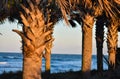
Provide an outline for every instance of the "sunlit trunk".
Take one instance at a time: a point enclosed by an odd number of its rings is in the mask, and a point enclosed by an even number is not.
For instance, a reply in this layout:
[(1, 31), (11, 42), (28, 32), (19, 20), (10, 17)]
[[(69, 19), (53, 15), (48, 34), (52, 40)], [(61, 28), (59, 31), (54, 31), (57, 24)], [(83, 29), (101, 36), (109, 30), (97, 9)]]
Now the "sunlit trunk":
[(107, 39), (108, 51), (109, 55), (108, 59), (109, 63), (109, 68), (110, 70), (115, 68), (115, 65), (116, 61), (115, 63), (116, 59), (115, 61), (116, 57), (117, 46), (118, 38), (118, 26), (117, 28), (118, 23), (114, 21), (115, 22), (111, 21), (107, 26), (108, 26), (108, 30)]
[[(49, 79), (51, 70), (51, 54), (52, 46), (52, 42), (50, 42), (46, 45), (44, 57), (45, 59), (45, 77), (43, 78), (48, 79)], [(45, 39), (50, 39), (51, 38), (52, 40), (52, 34), (48, 35), (49, 36)]]
[(85, 76), (86, 78), (87, 79), (88, 76), (89, 78), (90, 74), (91, 66), (92, 52), (92, 30), (94, 22), (94, 17), (93, 17), (88, 14), (87, 13), (83, 19), (82, 29), (83, 35), (83, 40), (82, 44), (83, 42), (82, 47), (82, 70), (84, 74), (85, 72), (84, 76), (85, 74), (84, 78)]
[[(48, 76), (50, 74), (51, 64), (51, 52), (52, 46), (52, 42), (50, 42), (50, 43), (46, 45), (45, 52), (45, 71)], [(52, 37), (53, 39), (52, 34), (48, 36), (47, 39), (52, 39)]]
[(34, 7), (34, 6), (29, 0), (29, 4), (30, 8), (27, 8), (22, 5), (21, 6), (24, 10), (26, 13), (26, 15), (25, 15), (22, 13), (20, 13), (20, 16), (22, 20), (23, 24), (23, 29), (22, 31), (14, 30), (13, 31), (17, 33), (21, 36), (22, 40), (23, 47), (22, 51), (23, 49), (23, 79), (41, 79), (41, 71), (42, 61), (43, 51), (44, 51), (47, 44), (53, 40), (50, 39), (46, 40), (47, 35), (51, 34), (52, 31), (51, 30), (44, 32), (43, 31), (43, 30), (45, 27), (46, 26), (44, 21), (44, 17), (42, 13), (38, 8), (39, 7)]
[[(32, 56), (35, 54), (32, 54), (31, 57), (25, 57), (24, 55), (23, 64), (23, 79), (41, 79), (41, 71), (42, 59), (42, 55), (41, 57), (36, 55), (37, 56)], [(31, 53), (35, 53), (37, 52), (33, 52)], [(26, 52), (25, 51), (25, 53), (26, 53)]]
[(104, 35), (104, 23), (105, 21), (103, 17), (98, 17), (96, 23), (96, 39), (97, 53), (97, 69), (98, 71), (102, 71), (103, 69), (103, 49)]
[(45, 72), (48, 74), (50, 74), (51, 62), (51, 48), (47, 48), (49, 47), (45, 48), (45, 58), (46, 56), (45, 61)]
[[(53, 41), (52, 41), (48, 43), (45, 48), (45, 52), (44, 56), (45, 60), (45, 68), (46, 78), (48, 76), (49, 78), (51, 66), (51, 53), (52, 47), (53, 43), (52, 45)], [(46, 30), (51, 30), (52, 32), (52, 33), (47, 36), (46, 39), (46, 40), (53, 39), (54, 41), (54, 39), (52, 35), (54, 29), (53, 30), (54, 26), (54, 23), (52, 22), (50, 22), (50, 24), (46, 26)]]

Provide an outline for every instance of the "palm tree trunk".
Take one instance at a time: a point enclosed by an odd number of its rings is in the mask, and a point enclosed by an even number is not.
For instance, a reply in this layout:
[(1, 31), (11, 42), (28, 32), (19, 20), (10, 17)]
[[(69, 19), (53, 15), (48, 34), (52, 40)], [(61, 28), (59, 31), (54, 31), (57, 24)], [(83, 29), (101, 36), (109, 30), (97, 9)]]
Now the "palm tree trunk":
[(45, 50), (45, 70), (46, 74), (50, 74), (51, 62), (51, 48), (46, 47)]
[(115, 61), (116, 57), (117, 46), (118, 38), (118, 25), (117, 27), (118, 23), (114, 21), (115, 22), (111, 21), (108, 25), (108, 30), (107, 39), (108, 51), (109, 55), (108, 59), (109, 63), (109, 68), (110, 70), (115, 68), (115, 64), (116, 62), (115, 63), (116, 59)]
[(38, 8), (39, 7), (34, 7), (34, 5), (29, 1), (30, 8), (27, 8), (22, 5), (22, 7), (26, 13), (25, 15), (22, 13), (20, 13), (20, 16), (22, 20), (24, 26), (23, 27), (23, 31), (13, 30), (13, 31), (17, 33), (21, 36), (23, 45), (22, 44), (23, 48), (23, 79), (41, 79), (41, 71), (42, 61), (43, 51), (44, 51), (47, 44), (53, 40), (51, 39), (46, 40), (47, 35), (51, 34), (52, 31), (51, 30), (44, 32), (43, 31), (45, 27), (46, 26), (44, 21), (44, 17), (42, 13)]
[[(45, 71), (47, 75), (50, 74), (51, 62), (51, 54), (52, 42), (51, 42), (48, 44), (47, 45), (45, 49)], [(47, 38), (48, 39), (52, 39), (53, 38), (51, 33)]]
[(98, 71), (103, 71), (103, 49), (104, 35), (104, 21), (105, 21), (103, 17), (98, 17), (96, 23), (96, 38), (97, 52), (97, 67)]
[(83, 19), (82, 31), (83, 33), (83, 38), (82, 42), (83, 40), (82, 44), (83, 42), (82, 47), (82, 70), (85, 76), (85, 77), (89, 77), (90, 75), (91, 66), (92, 52), (92, 30), (94, 22), (94, 17), (93, 17), (88, 14), (87, 13)]
[[(23, 62), (23, 79), (41, 79), (41, 71), (42, 59), (42, 55), (41, 57), (37, 56), (33, 56), (32, 54), (32, 57), (24, 57)], [(34, 53), (36, 52), (31, 52)], [(26, 52), (25, 51), (25, 53), (26, 53)]]
[[(44, 57), (45, 59), (45, 79), (49, 79), (50, 75), (51, 67), (51, 52), (52, 46), (52, 42), (50, 42), (46, 45)], [(47, 36), (47, 39), (51, 39), (50, 38), (52, 39), (52, 34), (51, 34)]]
[[(48, 78), (50, 74), (51, 62), (51, 53), (52, 45), (53, 41), (52, 41), (50, 42), (46, 45), (44, 57), (45, 59), (45, 67), (46, 77), (48, 74)], [(46, 32), (48, 30), (50, 30), (52, 31), (52, 33), (47, 36), (46, 39), (46, 40), (53, 39), (54, 40), (53, 36), (52, 35), (54, 29), (53, 30), (54, 26), (54, 23), (52, 22), (48, 22), (48, 24), (46, 28)], [(50, 15), (49, 13), (48, 15)]]

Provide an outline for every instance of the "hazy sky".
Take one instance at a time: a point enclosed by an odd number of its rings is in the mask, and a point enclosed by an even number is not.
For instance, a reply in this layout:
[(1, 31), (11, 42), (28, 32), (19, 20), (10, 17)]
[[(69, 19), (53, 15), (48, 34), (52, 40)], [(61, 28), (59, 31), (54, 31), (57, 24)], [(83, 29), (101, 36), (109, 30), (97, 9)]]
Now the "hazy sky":
[[(55, 40), (53, 46), (52, 53), (63, 53), (72, 54), (70, 53), (74, 54), (73, 53), (81, 54), (82, 49), (81, 45), (82, 47), (82, 35), (81, 28), (78, 24), (77, 28), (74, 28), (67, 26), (66, 25), (63, 21), (61, 21), (55, 25), (54, 32), (53, 37), (54, 35)], [(0, 25), (0, 33), (2, 33), (2, 35), (0, 35), (0, 52), (21, 52), (20, 48), (21, 50), (21, 38), (16, 33), (12, 32), (12, 29), (21, 29), (21, 26), (16, 23), (10, 23), (7, 21), (5, 21), (5, 23)], [(94, 37), (93, 40), (93, 51), (94, 55), (96, 52), (96, 48), (95, 39)], [(104, 53), (108, 52), (107, 51), (106, 47), (106, 43), (105, 41), (104, 44)], [(94, 31), (95, 32), (93, 29), (93, 36), (95, 37), (94, 34), (95, 34)], [(106, 41), (106, 37), (105, 40)]]

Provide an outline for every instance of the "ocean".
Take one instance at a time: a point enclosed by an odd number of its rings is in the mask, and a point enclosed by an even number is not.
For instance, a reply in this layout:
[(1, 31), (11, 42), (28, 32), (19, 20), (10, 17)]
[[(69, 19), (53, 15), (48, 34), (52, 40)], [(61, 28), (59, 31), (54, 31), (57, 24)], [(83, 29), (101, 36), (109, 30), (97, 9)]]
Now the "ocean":
[[(51, 73), (63, 72), (70, 71), (76, 71), (81, 70), (81, 55), (77, 54), (52, 54), (51, 57)], [(14, 72), (18, 71), (22, 71), (22, 60), (23, 58), (21, 53), (2, 53), (1, 51), (0, 56), (0, 74), (4, 72), (8, 72), (12, 71)], [(97, 68), (97, 64), (96, 55), (93, 55), (92, 58), (92, 64), (91, 68), (92, 70)], [(42, 68), (43, 73), (45, 70), (45, 61), (43, 58), (42, 63), (43, 61)], [(106, 63), (104, 61), (103, 67), (104, 65), (104, 69), (108, 69), (108, 67)]]

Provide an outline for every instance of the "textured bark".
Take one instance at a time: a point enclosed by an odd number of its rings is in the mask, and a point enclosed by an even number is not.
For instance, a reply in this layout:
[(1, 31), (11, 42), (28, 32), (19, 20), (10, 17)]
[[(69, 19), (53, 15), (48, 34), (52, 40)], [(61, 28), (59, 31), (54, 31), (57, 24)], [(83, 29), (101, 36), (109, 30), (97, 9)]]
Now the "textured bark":
[[(54, 25), (58, 20), (58, 15), (59, 17), (61, 16), (55, 12), (58, 12), (53, 10), (56, 10), (54, 8), (50, 9), (49, 8), (51, 7), (50, 4), (53, 4), (53, 1), (49, 0), (47, 5), (49, 6), (47, 7), (46, 8), (46, 13), (44, 14), (48, 15), (46, 17), (46, 28), (45, 29), (46, 31), (50, 30), (53, 32), (47, 36), (46, 39), (46, 40), (53, 39), (54, 41), (53, 34), (52, 36), (54, 29)], [(51, 51), (52, 47), (53, 43), (52, 45), (53, 41), (52, 41), (50, 42), (46, 45), (44, 57), (45, 57), (45, 69), (46, 77), (45, 75), (46, 79), (48, 79), (50, 75), (51, 63)], [(57, 16), (55, 15), (57, 14)], [(47, 76), (48, 76), (48, 77), (47, 78)]]
[(35, 56), (33, 57), (24, 57), (23, 62), (24, 60), (23, 65), (23, 79), (41, 79), (41, 71), (42, 59), (42, 55), (41, 57)]
[[(85, 77), (89, 77), (90, 75), (91, 64), (92, 54), (92, 30), (94, 22), (94, 18), (88, 14), (83, 18), (83, 23), (82, 27), (83, 33), (83, 40), (82, 44), (83, 42), (82, 47), (82, 69), (83, 73), (86, 73), (84, 74), (85, 76)], [(89, 76), (86, 76), (87, 74)]]
[(22, 44), (23, 48), (23, 79), (41, 79), (41, 71), (42, 61), (43, 51), (44, 51), (46, 46), (48, 43), (53, 41), (52, 39), (48, 39), (46, 40), (47, 35), (51, 34), (52, 31), (50, 30), (43, 32), (45, 31), (43, 31), (46, 25), (45, 26), (44, 17), (42, 11), (39, 10), (37, 6), (33, 5), (31, 1), (30, 3), (30, 0), (28, 0), (29, 6), (31, 7), (27, 8), (22, 5), (20, 6), (24, 9), (25, 13), (20, 13), (20, 16), (22, 20), (23, 24), (23, 31), (13, 30), (13, 31), (17, 33), (21, 36), (23, 45)]
[[(50, 43), (46, 45), (45, 52), (45, 71), (48, 76), (50, 74), (51, 62), (51, 52), (52, 46), (52, 42), (48, 42)], [(52, 35), (51, 33), (49, 36), (48, 35), (46, 39), (53, 39)]]
[[(50, 42), (46, 45), (44, 57), (45, 57), (45, 70), (46, 76), (47, 74), (46, 79), (47, 79), (47, 77), (47, 75), (49, 79), (51, 65), (51, 53), (52, 45), (53, 41)], [(51, 14), (51, 10), (47, 10), (47, 22), (46, 31), (51, 30), (52, 32), (52, 33), (47, 36), (46, 39), (46, 40), (53, 39), (54, 40), (53, 36), (52, 35), (54, 29), (53, 30), (54, 26), (54, 22), (52, 21), (51, 23), (51, 19), (50, 16), (51, 18), (50, 12)]]
[(45, 72), (49, 74), (50, 74), (51, 62), (51, 48), (46, 48), (45, 55), (46, 56), (45, 61)]
[(51, 49), (52, 47), (48, 46), (52, 44), (53, 43), (50, 43), (46, 46), (45, 51), (45, 71), (48, 76), (50, 74), (51, 62)]
[(115, 65), (116, 61), (115, 63), (116, 59), (115, 61), (117, 48), (118, 36), (118, 29), (117, 31), (118, 27), (116, 26), (118, 26), (116, 21), (111, 21), (108, 25), (108, 30), (107, 39), (108, 51), (109, 55), (108, 59), (109, 63), (109, 69), (114, 69), (115, 67)]
[(103, 17), (98, 17), (96, 23), (96, 38), (97, 52), (97, 69), (98, 71), (102, 71), (103, 69), (103, 49), (104, 35), (104, 23), (105, 21)]

